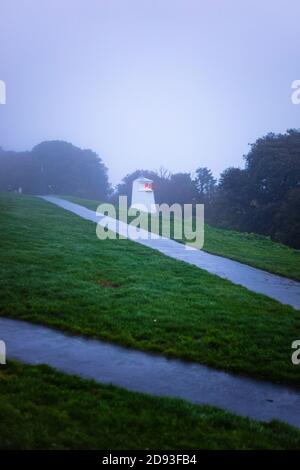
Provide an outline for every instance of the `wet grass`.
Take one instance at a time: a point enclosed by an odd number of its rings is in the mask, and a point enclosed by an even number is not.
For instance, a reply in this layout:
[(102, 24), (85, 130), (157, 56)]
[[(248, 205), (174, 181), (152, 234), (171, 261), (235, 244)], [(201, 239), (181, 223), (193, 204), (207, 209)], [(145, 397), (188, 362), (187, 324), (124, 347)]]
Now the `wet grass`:
[(9, 365), (0, 367), (0, 449), (7, 449), (139, 449), (173, 449), (300, 449), (300, 431), (280, 422), (261, 423), (236, 416), (212, 407), (192, 405), (178, 399), (158, 398), (131, 392), (111, 386), (100, 385), (94, 382), (62, 374), (46, 366), (30, 366), (10, 361)]
[(108, 340), (134, 348), (157, 352), (165, 355), (187, 359), (218, 368), (300, 387), (300, 368), (291, 364), (291, 343), (300, 336), (300, 312), (261, 295), (255, 294), (197, 268), (167, 257), (155, 251), (127, 240), (98, 240), (95, 231), (96, 225), (49, 203), (33, 197), (1, 194), (0, 199), (0, 287), (0, 315), (44, 324), (79, 334)]
[[(293, 249), (279, 243), (273, 242), (270, 238), (251, 233), (246, 233), (216, 228), (205, 224), (204, 251), (229, 258), (267, 271), (273, 273), (296, 280), (300, 280), (300, 250)], [(95, 201), (71, 197), (61, 196), (68, 200), (83, 205), (88, 208), (94, 210), (98, 207), (99, 203)], [(171, 228), (171, 237), (173, 231)]]

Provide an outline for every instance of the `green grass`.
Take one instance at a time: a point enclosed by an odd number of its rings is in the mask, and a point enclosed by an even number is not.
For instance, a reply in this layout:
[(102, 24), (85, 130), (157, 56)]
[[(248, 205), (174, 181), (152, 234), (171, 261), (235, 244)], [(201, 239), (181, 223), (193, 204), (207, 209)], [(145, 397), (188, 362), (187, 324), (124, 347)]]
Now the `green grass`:
[(96, 225), (60, 208), (34, 197), (0, 194), (0, 260), (0, 282), (1, 286), (0, 307), (1, 315), (44, 324), (83, 335), (101, 338), (139, 349), (153, 351), (170, 356), (188, 359), (215, 367), (300, 387), (300, 368), (291, 364), (291, 343), (300, 336), (300, 312), (261, 295), (255, 294), (197, 268), (167, 257), (155, 251), (127, 240), (98, 240), (95, 233)]
[[(234, 231), (215, 228), (206, 224), (205, 226), (204, 249), (205, 251), (232, 259), (258, 268), (296, 280), (300, 280), (300, 250), (296, 250), (272, 241), (270, 238), (251, 233), (245, 233)], [(98, 207), (100, 202), (72, 197), (61, 196), (71, 201), (83, 205), (88, 208), (94, 210)]]
[(300, 449), (300, 431), (280, 422), (261, 423), (236, 416), (212, 407), (192, 405), (180, 400), (165, 398), (158, 398), (131, 392), (111, 386), (100, 385), (94, 382), (62, 374), (46, 366), (30, 366), (12, 362), (0, 368), (0, 449), (7, 449), (127, 449), (162, 449)]

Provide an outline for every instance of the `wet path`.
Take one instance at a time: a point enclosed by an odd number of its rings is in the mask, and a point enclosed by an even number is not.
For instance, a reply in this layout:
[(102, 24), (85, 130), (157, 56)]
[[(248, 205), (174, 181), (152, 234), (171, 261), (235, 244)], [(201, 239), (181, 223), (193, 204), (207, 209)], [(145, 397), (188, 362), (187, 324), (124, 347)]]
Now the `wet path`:
[(101, 383), (110, 383), (134, 391), (149, 393), (153, 395), (178, 397), (194, 403), (214, 405), (240, 415), (263, 421), (275, 419), (283, 421), (300, 428), (300, 392), (289, 388), (217, 371), (201, 365), (128, 349), (117, 345), (65, 334), (46, 327), (31, 324), (26, 322), (0, 317), (0, 336), (6, 343), (8, 358), (17, 359), (23, 362), (33, 364), (47, 364), (65, 373), (78, 375), (87, 378), (91, 378)]
[[(235, 261), (215, 255), (207, 253), (201, 250), (191, 249), (186, 250), (185, 245), (170, 239), (162, 237), (155, 239), (144, 236), (149, 233), (144, 230), (139, 231), (146, 239), (136, 239), (137, 229), (133, 229), (132, 235), (128, 237), (141, 244), (157, 250), (162, 253), (168, 256), (194, 265), (220, 277), (229, 280), (234, 283), (241, 285), (254, 292), (260, 293), (270, 297), (284, 304), (287, 304), (299, 310), (300, 310), (300, 283)], [(101, 216), (97, 215), (96, 212), (74, 203), (52, 196), (42, 196), (42, 198), (76, 214), (88, 220), (101, 224)], [(105, 217), (105, 221), (101, 225), (106, 225), (108, 219), (110, 229), (126, 237), (128, 225), (119, 221)]]

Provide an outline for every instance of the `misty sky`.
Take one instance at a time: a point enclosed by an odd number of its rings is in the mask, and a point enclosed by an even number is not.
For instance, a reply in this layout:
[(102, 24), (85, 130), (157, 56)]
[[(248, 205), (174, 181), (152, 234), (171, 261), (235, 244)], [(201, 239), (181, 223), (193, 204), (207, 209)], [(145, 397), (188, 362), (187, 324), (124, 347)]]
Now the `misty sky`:
[(81, 147), (95, 150), (109, 168), (109, 176), (114, 185), (126, 174), (140, 167), (155, 169), (164, 166), (173, 172), (194, 170), (199, 166), (209, 166), (217, 177), (227, 166), (243, 166), (242, 155), (248, 150), (248, 143), (270, 131), (283, 132), (288, 128), (300, 126), (300, 107), (291, 103), (291, 82), (300, 78), (300, 0), (43, 0), (0, 0), (0, 78), (7, 83), (7, 105), (0, 105), (0, 145), (6, 149), (25, 150), (44, 140), (63, 139)]

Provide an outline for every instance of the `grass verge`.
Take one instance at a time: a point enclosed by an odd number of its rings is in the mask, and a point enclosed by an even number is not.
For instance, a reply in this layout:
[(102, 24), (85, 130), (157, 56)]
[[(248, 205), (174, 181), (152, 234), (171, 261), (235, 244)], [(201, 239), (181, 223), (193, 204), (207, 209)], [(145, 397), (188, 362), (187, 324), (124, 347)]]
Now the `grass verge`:
[(300, 312), (264, 296), (252, 293), (241, 287), (219, 278), (193, 266), (169, 258), (155, 251), (127, 240), (98, 240), (95, 233), (95, 224), (37, 198), (10, 194), (0, 194), (0, 222), (1, 228), (0, 259), (0, 281), (1, 285), (0, 308), (1, 315), (44, 324), (76, 333), (112, 341), (131, 347), (195, 361), (214, 367), (300, 387), (300, 368), (291, 363), (291, 344), (300, 335)]
[[(282, 244), (274, 242), (270, 238), (252, 233), (246, 233), (228, 230), (220, 229), (205, 224), (204, 251), (231, 259), (286, 277), (300, 281), (300, 250), (293, 249)], [(95, 211), (100, 202), (73, 197), (61, 196), (68, 200), (82, 205)], [(171, 237), (173, 232), (171, 228)]]
[(117, 450), (142, 449), (292, 449), (300, 449), (300, 432), (292, 427), (275, 421), (267, 424), (245, 419), (212, 407), (192, 405), (178, 399), (158, 398), (131, 392), (111, 386), (100, 385), (94, 382), (62, 374), (46, 366), (31, 366), (9, 361), (7, 366), (1, 366), (0, 373), (1, 394), (0, 399), (0, 449), (113, 449)]

